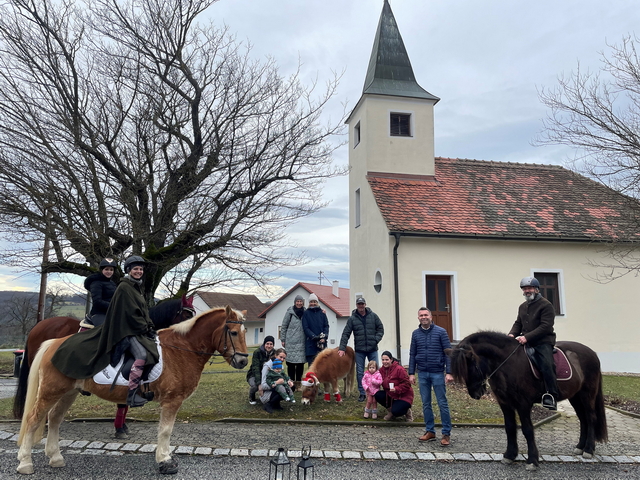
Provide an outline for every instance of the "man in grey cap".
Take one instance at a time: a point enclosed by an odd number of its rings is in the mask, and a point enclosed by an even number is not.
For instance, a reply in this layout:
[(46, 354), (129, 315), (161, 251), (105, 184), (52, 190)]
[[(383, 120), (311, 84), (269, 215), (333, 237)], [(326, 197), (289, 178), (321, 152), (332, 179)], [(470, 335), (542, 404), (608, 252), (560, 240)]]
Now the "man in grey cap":
[(365, 360), (369, 361), (374, 360), (378, 363), (378, 345), (384, 334), (384, 328), (382, 323), (377, 314), (373, 312), (370, 308), (366, 307), (366, 300), (362, 297), (358, 297), (356, 301), (356, 306), (347, 322), (343, 331), (339, 347), (339, 355), (343, 356), (352, 331), (354, 335), (354, 346), (356, 363), (357, 383), (360, 395), (358, 401), (362, 402), (366, 400), (366, 395), (362, 385), (362, 379), (364, 374)]

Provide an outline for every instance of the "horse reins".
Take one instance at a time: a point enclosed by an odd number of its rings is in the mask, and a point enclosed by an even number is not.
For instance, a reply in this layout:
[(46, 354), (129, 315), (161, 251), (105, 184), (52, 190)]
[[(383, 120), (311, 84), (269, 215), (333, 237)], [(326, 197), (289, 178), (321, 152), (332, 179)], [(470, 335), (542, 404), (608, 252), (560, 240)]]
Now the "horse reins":
[(499, 366), (487, 377), (486, 378), (487, 381), (502, 367), (517, 350), (520, 346), (520, 344), (518, 344), (515, 348)]
[[(248, 357), (248, 353), (241, 353), (236, 351), (234, 342), (227, 324), (241, 324), (244, 322), (233, 320), (226, 320), (224, 327), (224, 331), (223, 335), (224, 339), (224, 345), (221, 351), (219, 347), (222, 340), (221, 337), (218, 343), (218, 347), (214, 352), (198, 351), (193, 350), (169, 344), (161, 344), (162, 347), (170, 347), (176, 349), (193, 353), (200, 355), (208, 355), (212, 357), (217, 357), (222, 356), (226, 353), (227, 347), (227, 336), (230, 340), (235, 353), (233, 354)], [(213, 365), (213, 360), (209, 363)], [(223, 352), (221, 353), (215, 353), (217, 352)]]

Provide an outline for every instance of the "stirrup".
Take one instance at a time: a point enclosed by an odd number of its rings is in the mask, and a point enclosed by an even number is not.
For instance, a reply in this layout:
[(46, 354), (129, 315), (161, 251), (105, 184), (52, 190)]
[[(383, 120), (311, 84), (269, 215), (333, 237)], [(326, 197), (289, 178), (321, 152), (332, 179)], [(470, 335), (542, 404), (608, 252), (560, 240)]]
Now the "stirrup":
[(541, 403), (543, 407), (553, 411), (557, 410), (557, 403), (555, 399), (549, 392), (543, 394)]
[(138, 394), (138, 388), (132, 389), (128, 391), (127, 400), (126, 404), (130, 407), (139, 407), (144, 405), (149, 401), (145, 398), (144, 398)]

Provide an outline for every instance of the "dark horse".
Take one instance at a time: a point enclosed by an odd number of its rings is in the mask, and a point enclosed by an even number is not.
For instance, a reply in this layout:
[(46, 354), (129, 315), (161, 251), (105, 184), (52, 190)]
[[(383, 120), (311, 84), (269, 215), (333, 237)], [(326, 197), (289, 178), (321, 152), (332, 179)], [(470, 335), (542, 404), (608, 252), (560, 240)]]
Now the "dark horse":
[[(51, 317), (36, 324), (28, 334), (16, 392), (14, 400), (13, 413), (16, 419), (22, 418), (27, 391), (27, 382), (31, 364), (41, 344), (47, 340), (64, 337), (78, 332), (80, 321), (72, 317)], [(191, 318), (196, 314), (193, 308), (193, 297), (184, 297), (180, 299), (172, 299), (163, 301), (149, 309), (149, 314), (157, 330), (162, 329)]]
[[(507, 437), (507, 448), (503, 457), (503, 463), (512, 464), (518, 453), (515, 411), (519, 414), (523, 433), (528, 445), (527, 470), (537, 469), (539, 453), (535, 442), (533, 425), (531, 419), (531, 410), (534, 403), (539, 403), (544, 390), (543, 380), (534, 378), (525, 351), (514, 338), (501, 333), (484, 331), (471, 334), (461, 341), (451, 354), (452, 374), (459, 382), (464, 382), (471, 397), (475, 399), (481, 398), (487, 391), (487, 380), (503, 412)], [(607, 442), (607, 431), (600, 364), (597, 354), (588, 347), (576, 342), (559, 342), (555, 345), (565, 352), (573, 370), (572, 377), (565, 381), (558, 381), (561, 399), (568, 399), (575, 410), (580, 422), (580, 437), (574, 453), (591, 459), (595, 450), (595, 442)]]

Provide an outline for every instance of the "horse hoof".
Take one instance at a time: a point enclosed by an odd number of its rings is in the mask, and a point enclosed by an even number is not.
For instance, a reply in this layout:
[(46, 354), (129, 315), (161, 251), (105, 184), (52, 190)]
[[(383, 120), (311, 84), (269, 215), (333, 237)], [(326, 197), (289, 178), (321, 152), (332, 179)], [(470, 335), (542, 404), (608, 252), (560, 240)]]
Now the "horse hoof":
[(526, 463), (525, 470), (530, 471), (536, 471), (538, 468), (538, 466), (534, 464), (527, 464)]
[(64, 458), (60, 455), (58, 455), (50, 458), (49, 465), (52, 467), (57, 468), (64, 467), (65, 463)]
[(514, 460), (504, 457), (503, 457), (501, 461), (501, 463), (508, 465), (510, 465), (514, 463)]
[(27, 463), (25, 464), (20, 464), (17, 468), (17, 472), (21, 474), (33, 474), (34, 472), (34, 468), (33, 463)]
[(581, 455), (583, 454), (583, 450), (579, 448), (575, 448), (573, 452), (575, 456), (576, 455)]
[(585, 452), (582, 454), (583, 458), (587, 459), (591, 459), (593, 458), (593, 454)]
[(176, 458), (172, 456), (169, 460), (159, 463), (159, 473), (164, 474), (176, 474), (178, 471), (178, 463)]

